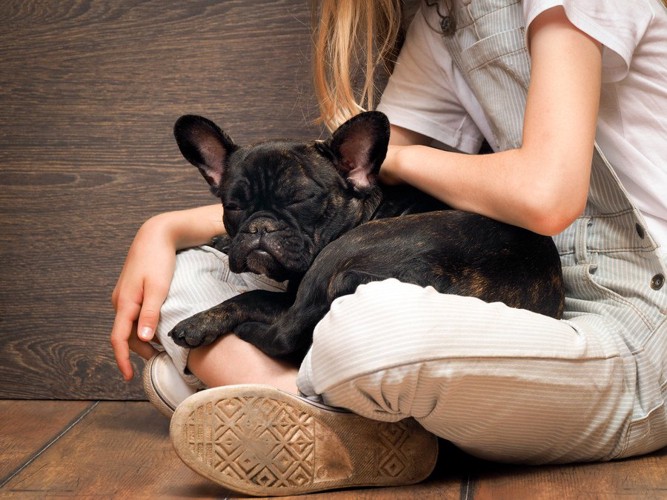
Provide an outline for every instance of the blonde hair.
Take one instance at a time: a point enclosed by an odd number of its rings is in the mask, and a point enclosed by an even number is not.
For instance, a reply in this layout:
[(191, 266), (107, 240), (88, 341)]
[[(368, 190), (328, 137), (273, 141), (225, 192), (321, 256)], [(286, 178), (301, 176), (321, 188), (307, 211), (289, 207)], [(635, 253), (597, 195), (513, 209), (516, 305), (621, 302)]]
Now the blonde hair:
[(379, 94), (377, 82), (378, 77), (389, 74), (398, 51), (399, 36), (401, 32), (401, 0), (321, 0), (313, 6), (314, 41), (313, 68), (315, 90), (320, 109), (320, 120), (330, 129), (334, 129), (344, 121), (364, 110), (374, 108)]

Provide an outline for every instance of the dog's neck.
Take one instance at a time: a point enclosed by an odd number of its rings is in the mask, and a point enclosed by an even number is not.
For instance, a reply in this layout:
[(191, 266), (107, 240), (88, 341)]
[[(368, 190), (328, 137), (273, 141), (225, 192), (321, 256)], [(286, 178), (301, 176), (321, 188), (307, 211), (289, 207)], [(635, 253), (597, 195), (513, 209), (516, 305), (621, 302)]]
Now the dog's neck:
[(371, 216), (367, 220), (379, 219), (393, 217), (410, 214), (446, 209), (451, 208), (442, 202), (425, 194), (413, 187), (406, 184), (392, 186), (383, 186), (379, 192), (380, 196), (380, 201), (376, 204)]

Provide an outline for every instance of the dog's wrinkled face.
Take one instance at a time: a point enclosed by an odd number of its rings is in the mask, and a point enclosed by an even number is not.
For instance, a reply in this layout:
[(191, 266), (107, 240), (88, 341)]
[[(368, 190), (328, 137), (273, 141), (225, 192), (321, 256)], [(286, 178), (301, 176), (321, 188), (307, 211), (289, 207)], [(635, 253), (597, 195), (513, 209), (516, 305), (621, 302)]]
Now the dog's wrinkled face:
[[(235, 272), (248, 271), (266, 275), (278, 280), (287, 279), (304, 274), (322, 245), (325, 231), (338, 233), (342, 227), (349, 225), (349, 204), (343, 195), (346, 189), (343, 180), (313, 146), (284, 143), (259, 144), (239, 151), (230, 158), (229, 168), (224, 175), (217, 194), (221, 199), (224, 207), (224, 223), (232, 242), (229, 250), (230, 266)], [(332, 205), (338, 205), (342, 210), (331, 210)]]
[(238, 146), (210, 120), (195, 116), (185, 116), (176, 121), (175, 134), (179, 147), (185, 158), (198, 168), (223, 204), (225, 229), (232, 240), (229, 249), (230, 268), (235, 272), (251, 272), (265, 275), (276, 280), (300, 278), (323, 247), (341, 234), (362, 222), (380, 201), (375, 179), (386, 154), (389, 132), (388, 122), (383, 114), (371, 112), (361, 114), (342, 125), (329, 140), (307, 144), (283, 141), (269, 141), (245, 147)]

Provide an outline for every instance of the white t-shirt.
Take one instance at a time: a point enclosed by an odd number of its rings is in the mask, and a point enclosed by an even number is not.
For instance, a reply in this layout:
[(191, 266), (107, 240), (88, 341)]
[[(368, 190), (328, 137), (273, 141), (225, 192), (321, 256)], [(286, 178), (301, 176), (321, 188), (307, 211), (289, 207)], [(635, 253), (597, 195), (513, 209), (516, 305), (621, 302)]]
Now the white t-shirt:
[[(663, 255), (667, 253), (667, 10), (658, 0), (524, 0), (523, 5), (526, 27), (543, 11), (555, 6), (563, 6), (570, 21), (603, 45), (603, 67), (600, 109), (596, 140), (611, 163), (633, 202), (645, 217), (650, 233), (662, 248)], [(393, 124), (415, 131), (465, 152), (476, 153), (484, 137), (492, 137), (490, 127), (475, 97), (449, 55), (439, 33), (428, 26), (439, 26), (436, 9), (423, 9), (415, 16), (393, 74), (385, 90), (379, 109), (387, 114)], [(424, 16), (435, 16), (427, 21)]]

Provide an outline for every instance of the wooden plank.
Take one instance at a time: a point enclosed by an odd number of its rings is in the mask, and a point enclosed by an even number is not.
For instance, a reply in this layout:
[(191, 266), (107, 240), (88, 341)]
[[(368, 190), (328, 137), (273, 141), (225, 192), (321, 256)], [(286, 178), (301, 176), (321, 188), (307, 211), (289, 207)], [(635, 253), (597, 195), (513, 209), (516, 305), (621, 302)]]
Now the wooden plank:
[(612, 462), (541, 467), (513, 467), (494, 464), (483, 473), (479, 474), (474, 482), (474, 498), (480, 500), (529, 498), (537, 500), (586, 499), (610, 499), (614, 498), (635, 499), (667, 499), (667, 448), (647, 456)]
[(135, 402), (108, 402), (98, 404), (94, 410), (3, 488), (0, 493), (10, 495), (33, 495), (37, 497), (59, 496), (74, 497), (129, 498), (179, 496), (186, 492), (205, 498), (216, 498), (221, 491), (182, 464), (171, 447), (168, 437), (168, 420), (161, 416), (149, 403)]
[(307, 2), (299, 0), (196, 0), (185, 2), (174, 0), (61, 0), (5, 0), (0, 15), (0, 207), (0, 365), (0, 398), (93, 399), (144, 399), (139, 382), (124, 384), (116, 371), (108, 341), (113, 318), (110, 297), (131, 240), (141, 223), (154, 213), (215, 202), (198, 173), (182, 159), (170, 132), (177, 117), (185, 113), (206, 114), (220, 123), (239, 143), (271, 137), (315, 138), (321, 131), (310, 122), (316, 113), (309, 75), (310, 15)]
[(26, 401), (0, 400), (0, 458), (0, 486), (18, 472), (21, 467), (30, 462), (40, 451), (45, 449), (86, 410), (93, 404), (89, 402), (41, 401)]

